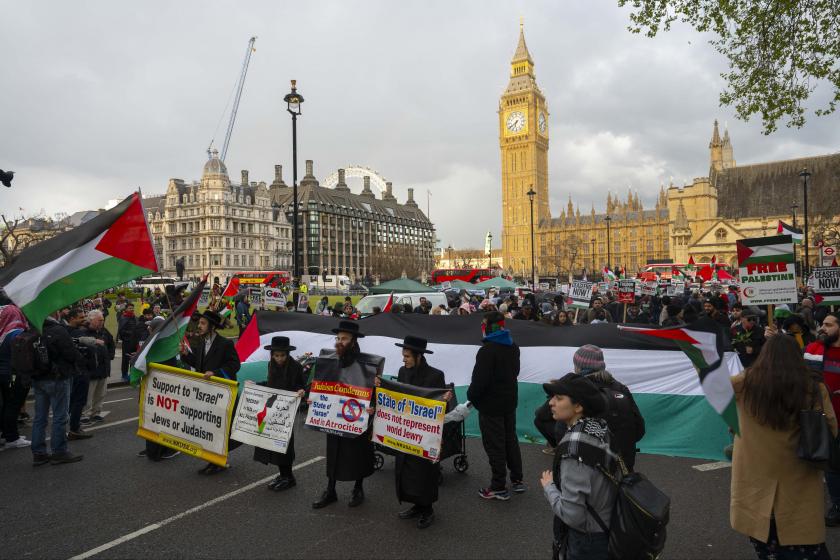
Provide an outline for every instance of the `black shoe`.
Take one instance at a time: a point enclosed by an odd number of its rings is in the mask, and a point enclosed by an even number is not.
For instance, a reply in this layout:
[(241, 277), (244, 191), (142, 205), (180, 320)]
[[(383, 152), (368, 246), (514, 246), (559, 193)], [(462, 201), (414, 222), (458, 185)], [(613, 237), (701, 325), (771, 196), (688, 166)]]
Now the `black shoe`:
[(146, 457), (147, 455), (147, 451), (145, 448), (137, 453), (137, 457)]
[(320, 509), (325, 507), (328, 505), (337, 501), (337, 495), (335, 491), (326, 490), (322, 495), (320, 499), (312, 504), (313, 509)]
[(39, 466), (44, 465), (50, 462), (50, 455), (46, 454), (33, 454), (33, 466)]
[(829, 527), (833, 527), (840, 526), (840, 505), (834, 504), (829, 510), (825, 518), (825, 524)]
[(417, 527), (420, 529), (424, 529), (429, 527), (433, 523), (434, 519), (434, 511), (430, 509), (423, 512), (420, 517), (417, 523)]
[(206, 475), (213, 475), (226, 470), (228, 468), (225, 466), (221, 466), (209, 463), (203, 469), (199, 470), (199, 474)]
[(348, 503), (348, 507), (356, 507), (360, 505), (364, 502), (365, 497), (363, 489), (358, 489), (354, 488), (350, 502)]
[(50, 463), (54, 465), (79, 462), (83, 459), (83, 455), (79, 454), (74, 454), (70, 452), (66, 452), (61, 454), (54, 454), (50, 456)]
[(404, 519), (402, 520), (411, 519), (419, 516), (423, 513), (421, 509), (415, 505), (408, 509), (400, 512), (398, 514), (399, 519)]
[(93, 438), (93, 434), (87, 433), (81, 430), (75, 431), (70, 431), (67, 435), (67, 439), (72, 441), (73, 440), (81, 440)]
[(271, 490), (278, 491), (282, 491), (287, 490), (295, 486), (296, 486), (296, 481), (293, 476), (288, 478), (283, 478), (279, 481), (277, 483)]
[(268, 489), (271, 490), (275, 490), (277, 485), (282, 481), (285, 479), (282, 475), (277, 475), (268, 485)]

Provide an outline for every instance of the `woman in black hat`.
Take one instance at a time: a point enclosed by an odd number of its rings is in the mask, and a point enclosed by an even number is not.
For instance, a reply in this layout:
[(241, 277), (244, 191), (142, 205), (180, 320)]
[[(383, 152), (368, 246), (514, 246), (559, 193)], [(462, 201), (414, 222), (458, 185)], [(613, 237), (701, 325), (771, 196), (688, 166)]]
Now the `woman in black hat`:
[[(396, 455), (395, 471), (397, 496), (399, 501), (413, 503), (412, 507), (399, 513), (399, 519), (408, 519), (419, 517), (417, 524), (420, 529), (429, 527), (434, 519), (433, 504), (438, 500), (438, 483), (440, 474), (439, 465), (428, 460), (402, 453)], [(427, 339), (408, 335), (403, 342), (395, 345), (403, 348), (402, 352), (404, 365), (398, 372), (397, 381), (403, 383), (420, 387), (433, 388), (446, 388), (444, 373), (428, 364), (424, 355), (434, 353), (427, 349)], [(451, 392), (446, 392), (445, 400), (451, 400)]]
[[(290, 352), (297, 348), (290, 345), (289, 338), (284, 336), (276, 336), (271, 339), (271, 344), (263, 348), (270, 350), (271, 356), (269, 363), (267, 382), (260, 384), (273, 388), (297, 393), (302, 398), (305, 393), (305, 379), (303, 369), (299, 362), (291, 358)], [(254, 451), (254, 460), (266, 464), (273, 464), (279, 467), (279, 475), (267, 487), (272, 490), (279, 491), (288, 489), (296, 485), (296, 481), (292, 471), (292, 465), (295, 458), (294, 435), (290, 439), (286, 453), (275, 452), (256, 447)]]
[(554, 556), (572, 560), (607, 560), (609, 536), (602, 528), (595, 515), (608, 527), (616, 494), (615, 485), (600, 471), (614, 472), (617, 458), (610, 448), (610, 433), (605, 420), (599, 418), (607, 405), (597, 386), (590, 380), (578, 374), (571, 373), (560, 379), (543, 385), (544, 390), (550, 397), (549, 405), (554, 419), (565, 423), (568, 429), (556, 448), (552, 471), (544, 470), (541, 480), (545, 495), (554, 513)]

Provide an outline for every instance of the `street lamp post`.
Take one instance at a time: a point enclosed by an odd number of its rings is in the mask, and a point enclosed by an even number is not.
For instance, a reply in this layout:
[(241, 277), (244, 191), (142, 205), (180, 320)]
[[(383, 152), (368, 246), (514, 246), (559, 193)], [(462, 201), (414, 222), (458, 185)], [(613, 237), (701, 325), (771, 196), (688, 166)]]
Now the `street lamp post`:
[(592, 250), (591, 261), (592, 259), (591, 268), (591, 273), (595, 275), (596, 269), (596, 262), (595, 249), (596, 239), (592, 237), (591, 242)]
[[(796, 212), (798, 208), (798, 204), (794, 200), (791, 206), (793, 223), (792, 224), (795, 230), (797, 226), (797, 216)], [(796, 245), (794, 242), (793, 246), (794, 256), (794, 263), (798, 262), (796, 255)], [(795, 263), (795, 268), (797, 267)], [(800, 273), (801, 275), (801, 270)]]
[(293, 182), (293, 276), (300, 280), (299, 262), (298, 233), (298, 193), (297, 170), (297, 150), (296, 123), (297, 117), (301, 115), (301, 105), (304, 101), (303, 97), (296, 91), (296, 80), (291, 80), (291, 92), (284, 97), (284, 100), (287, 104), (287, 111), (292, 115)]
[(809, 266), (809, 248), (808, 225), (808, 200), (807, 195), (808, 177), (812, 176), (807, 170), (807, 168), (803, 168), (799, 175), (799, 176), (803, 178), (803, 207), (804, 229), (803, 243), (804, 249), (804, 256), (805, 262), (802, 274), (803, 278), (803, 282), (807, 279)]
[(533, 204), (536, 193), (531, 186), (528, 192), (526, 193), (529, 198), (530, 206), (530, 227), (531, 249), (531, 268), (532, 290), (536, 285), (535, 255), (534, 236), (534, 225)]
[(607, 231), (607, 261), (606, 265), (611, 271), (611, 223), (612, 219), (608, 214), (604, 219), (606, 223)]
[(488, 268), (491, 269), (491, 275), (492, 273), (492, 233), (488, 232), (487, 236), (488, 240)]

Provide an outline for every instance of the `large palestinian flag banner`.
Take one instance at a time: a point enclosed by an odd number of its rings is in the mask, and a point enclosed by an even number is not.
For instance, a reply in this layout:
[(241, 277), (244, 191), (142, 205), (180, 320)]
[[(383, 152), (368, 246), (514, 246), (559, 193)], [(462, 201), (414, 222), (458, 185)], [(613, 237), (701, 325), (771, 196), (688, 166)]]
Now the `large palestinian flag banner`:
[(0, 284), (13, 302), (20, 307), (32, 324), (39, 329), (49, 314), (92, 294), (158, 271), (152, 240), (146, 221), (139, 194), (135, 193), (113, 208), (69, 231), (41, 242), (23, 251), (11, 265), (0, 271)]
[[(507, 325), (521, 351), (517, 428), (521, 441), (543, 441), (533, 424), (535, 409), (547, 401), (541, 383), (558, 378), (573, 370), (572, 356), (581, 345), (594, 344), (602, 348), (608, 371), (632, 391), (646, 422), (646, 434), (638, 446), (646, 453), (714, 459), (723, 459), (723, 447), (732, 442), (720, 412), (710, 405), (694, 363), (674, 340), (626, 333), (613, 324), (581, 325), (566, 330), (528, 321), (509, 321)], [(426, 338), (434, 354), (426, 356), (431, 365), (444, 371), (447, 383), (454, 382), (460, 403), (465, 401), (477, 351), (481, 345), (481, 315), (443, 317), (415, 314), (381, 314), (358, 321), (365, 337), (360, 340), (361, 351), (385, 357), (384, 374), (396, 376), (402, 363), (401, 348), (394, 346), (408, 334)], [(274, 335), (288, 336), (296, 347), (295, 358), (309, 352), (317, 356), (322, 348), (333, 348), (335, 334), (330, 330), (337, 327), (340, 319), (307, 314), (258, 311), (236, 346), (243, 364), (237, 378), (259, 381), (266, 379), (269, 354), (264, 348)], [(725, 347), (720, 349), (719, 363), (706, 353), (707, 364), (735, 376), (742, 369), (737, 354)], [(478, 436), (477, 413), (467, 419), (467, 434)]]
[(789, 234), (767, 237), (737, 240), (736, 245), (741, 288), (741, 301), (743, 305), (756, 305), (798, 303), (792, 239)]

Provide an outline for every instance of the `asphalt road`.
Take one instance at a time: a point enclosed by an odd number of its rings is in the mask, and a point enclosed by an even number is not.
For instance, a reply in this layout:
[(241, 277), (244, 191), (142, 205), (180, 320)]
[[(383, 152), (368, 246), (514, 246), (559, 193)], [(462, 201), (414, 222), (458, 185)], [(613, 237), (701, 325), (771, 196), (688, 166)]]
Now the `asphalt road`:
[[(33, 467), (28, 449), (0, 452), (3, 489), (0, 508), (0, 558), (69, 558), (78, 556), (104, 558), (482, 558), (546, 558), (550, 555), (551, 514), (538, 483), (540, 472), (550, 466), (550, 458), (542, 454), (538, 445), (524, 444), (522, 450), (530, 489), (506, 502), (484, 501), (475, 492), (489, 481), (489, 469), (479, 440), (466, 441), (470, 466), (466, 474), (455, 473), (451, 459), (444, 461), (444, 481), (434, 526), (419, 531), (412, 522), (395, 518), (402, 506), (395, 499), (392, 457), (386, 457), (384, 468), (366, 481), (367, 501), (357, 509), (347, 508), (352, 483), (339, 483), (339, 502), (319, 511), (310, 507), (325, 485), (324, 436), (301, 426), (297, 433), (297, 487), (282, 493), (269, 492), (265, 485), (277, 470), (252, 461), (252, 449), (244, 445), (231, 454), (232, 469), (210, 478), (196, 474), (203, 463), (186, 455), (156, 464), (135, 455), (145, 445), (136, 435), (136, 390), (126, 386), (109, 390), (106, 422), (91, 429), (93, 439), (70, 443), (72, 451), (86, 455), (82, 462), (70, 465)], [(672, 514), (664, 559), (710, 559), (755, 558), (747, 539), (731, 530), (728, 523), (729, 467), (702, 471), (693, 468), (705, 461), (641, 455), (636, 465), (672, 497)], [(829, 529), (828, 548), (840, 556), (840, 528)]]

